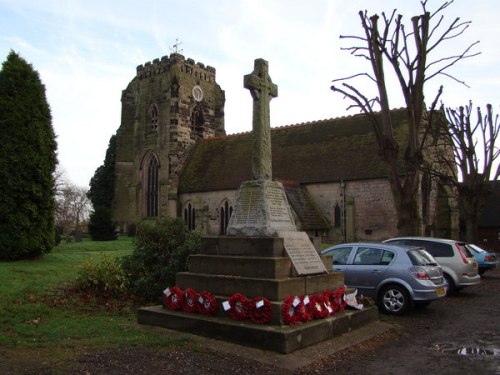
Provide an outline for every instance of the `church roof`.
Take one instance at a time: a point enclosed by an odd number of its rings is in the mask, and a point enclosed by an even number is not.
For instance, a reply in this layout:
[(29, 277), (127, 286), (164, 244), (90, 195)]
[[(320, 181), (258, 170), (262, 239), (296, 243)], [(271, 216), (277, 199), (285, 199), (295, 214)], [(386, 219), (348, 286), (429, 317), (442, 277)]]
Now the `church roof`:
[[(303, 184), (335, 182), (342, 180), (362, 180), (379, 178), (388, 176), (380, 157), (371, 123), (365, 115), (356, 115), (271, 129), (272, 145), (272, 168), (273, 178), (279, 180), (291, 180)], [(199, 140), (192, 149), (181, 174), (178, 189), (178, 193), (188, 193), (237, 189), (241, 183), (252, 179), (251, 168), (251, 151), (252, 133), (246, 133), (222, 137)], [(403, 108), (391, 112), (395, 138), (402, 144), (407, 127), (401, 125), (407, 122)]]
[(300, 219), (300, 223), (303, 230), (327, 229), (331, 226), (328, 220), (323, 214), (321, 210), (318, 206), (309, 192), (304, 186), (294, 183), (289, 183), (285, 182), (284, 187), (287, 198), (292, 208)]

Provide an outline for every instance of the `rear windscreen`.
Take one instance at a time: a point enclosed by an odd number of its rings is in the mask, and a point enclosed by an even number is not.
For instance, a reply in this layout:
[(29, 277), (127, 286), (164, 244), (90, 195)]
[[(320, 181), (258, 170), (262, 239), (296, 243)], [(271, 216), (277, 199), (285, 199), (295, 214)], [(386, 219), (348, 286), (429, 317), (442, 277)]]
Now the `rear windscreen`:
[(410, 250), (408, 251), (408, 255), (413, 265), (418, 266), (424, 266), (429, 265), (436, 266), (437, 264), (436, 260), (425, 250), (423, 249), (413, 249), (415, 250)]

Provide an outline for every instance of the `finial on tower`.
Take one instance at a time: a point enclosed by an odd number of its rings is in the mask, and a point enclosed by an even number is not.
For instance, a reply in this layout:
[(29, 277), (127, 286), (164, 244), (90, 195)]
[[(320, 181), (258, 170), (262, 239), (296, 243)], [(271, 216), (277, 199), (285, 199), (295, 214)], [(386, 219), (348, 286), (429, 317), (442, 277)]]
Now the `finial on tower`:
[(182, 44), (182, 42), (179, 42), (179, 40), (177, 37), (176, 40), (172, 47), (170, 47), (170, 51), (171, 53), (182, 54), (183, 50), (179, 48)]

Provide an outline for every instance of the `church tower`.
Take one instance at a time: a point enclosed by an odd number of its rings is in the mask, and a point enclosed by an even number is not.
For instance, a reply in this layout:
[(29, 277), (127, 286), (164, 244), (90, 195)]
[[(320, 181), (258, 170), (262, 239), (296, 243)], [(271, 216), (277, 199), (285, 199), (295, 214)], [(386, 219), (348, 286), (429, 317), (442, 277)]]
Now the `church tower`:
[(115, 174), (115, 194), (113, 202), (113, 220), (118, 223), (121, 231), (128, 231), (144, 218), (174, 217), (178, 216), (177, 192), (179, 174), (191, 146), (199, 139), (225, 135), (224, 122), (224, 92), (216, 82), (216, 69), (175, 53), (169, 55), (137, 67), (137, 74), (122, 93), (122, 105), (121, 124), (117, 132), (117, 140)]

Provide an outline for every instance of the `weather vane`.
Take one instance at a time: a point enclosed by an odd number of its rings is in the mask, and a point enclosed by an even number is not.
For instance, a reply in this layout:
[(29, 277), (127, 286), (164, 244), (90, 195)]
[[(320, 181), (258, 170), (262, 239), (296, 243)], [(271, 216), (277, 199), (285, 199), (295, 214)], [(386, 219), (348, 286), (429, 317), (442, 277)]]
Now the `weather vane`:
[(175, 44), (171, 47), (170, 48), (171, 53), (181, 53), (184, 51), (178, 47), (183, 44), (182, 43), (181, 41), (180, 43), (178, 38), (176, 38), (176, 40)]

